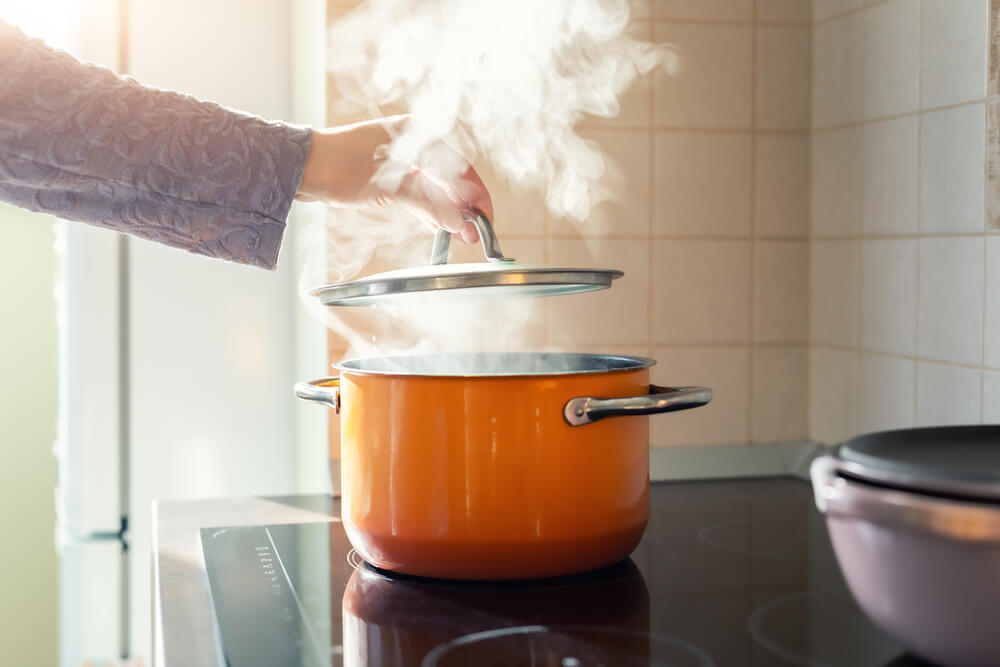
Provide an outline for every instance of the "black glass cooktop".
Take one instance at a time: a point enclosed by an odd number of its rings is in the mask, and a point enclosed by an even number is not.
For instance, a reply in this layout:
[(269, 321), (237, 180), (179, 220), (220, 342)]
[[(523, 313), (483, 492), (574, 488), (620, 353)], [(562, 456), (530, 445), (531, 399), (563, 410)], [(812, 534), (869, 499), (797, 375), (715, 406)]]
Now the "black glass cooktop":
[(459, 583), (390, 575), (370, 568), (352, 550), (339, 522), (204, 529), (202, 540), (223, 653), (230, 667), (397, 666), (435, 667), (517, 665), (556, 667), (607, 666), (762, 667), (798, 665), (821, 667), (914, 667), (927, 664), (907, 656), (865, 617), (853, 601), (840, 574), (821, 515), (815, 510), (809, 485), (794, 478), (652, 484), (650, 526), (631, 559), (609, 568), (581, 576), (517, 583)]

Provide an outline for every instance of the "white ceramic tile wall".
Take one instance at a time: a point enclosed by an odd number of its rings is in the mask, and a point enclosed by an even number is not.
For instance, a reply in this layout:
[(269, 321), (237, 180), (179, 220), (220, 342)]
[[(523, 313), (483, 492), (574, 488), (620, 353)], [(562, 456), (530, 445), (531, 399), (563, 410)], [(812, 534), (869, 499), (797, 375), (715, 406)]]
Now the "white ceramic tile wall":
[(869, 432), (914, 426), (915, 421), (915, 397), (914, 390), (916, 374), (916, 362), (912, 360), (878, 355), (863, 354), (860, 359), (858, 400), (858, 415), (857, 432)]
[(986, 128), (985, 103), (977, 103), (921, 114), (920, 230), (924, 233), (943, 234), (969, 232), (980, 232), (984, 230)]
[[(810, 437), (832, 443), (859, 432), (921, 424), (1000, 421), (1000, 374), (986, 368), (1000, 368), (1000, 268), (1000, 239), (986, 230), (987, 209), (1000, 212), (1000, 119), (987, 121), (988, 55), (1000, 61), (1000, 43), (989, 48), (990, 3), (986, 0), (814, 0), (810, 274)], [(993, 64), (993, 95), (1000, 94), (1000, 66)], [(988, 143), (994, 160), (986, 167)]]
[(986, 84), (989, 20), (989, 0), (922, 0), (921, 69), (921, 103), (924, 108), (936, 107), (984, 99)]
[(851, 127), (817, 133), (812, 136), (811, 167), (811, 232), (814, 237), (852, 236), (857, 233), (860, 222), (861, 189), (863, 170), (863, 128)]
[(918, 355), (924, 359), (972, 365), (981, 365), (983, 348), (983, 307), (985, 238), (969, 237), (921, 239), (919, 255), (919, 282)]
[(982, 415), (982, 370), (930, 362), (918, 362), (917, 367), (917, 390), (916, 425), (939, 425), (971, 423), (979, 423)]
[(887, 0), (868, 9), (864, 15), (856, 16), (855, 20), (863, 20), (865, 37), (863, 48), (863, 118), (869, 119), (916, 111), (919, 105), (920, 49), (920, 3), (916, 0)]
[(862, 130), (863, 136), (863, 164), (861, 179), (864, 184), (861, 205), (861, 230), (866, 234), (915, 234), (918, 228), (918, 154), (919, 124), (916, 115), (866, 124)]
[(629, 93), (617, 118), (585, 123), (585, 133), (600, 143), (621, 167), (620, 201), (604, 205), (584, 228), (549, 218), (546, 229), (548, 263), (594, 262), (626, 268), (627, 278), (607, 293), (550, 302), (548, 343), (584, 350), (641, 350), (659, 360), (653, 379), (665, 383), (708, 384), (717, 394), (710, 407), (651, 421), (654, 446), (727, 444), (804, 438), (807, 430), (808, 260), (811, 0), (655, 0), (632, 3), (638, 15), (651, 18), (634, 29), (641, 35), (647, 22), (654, 41), (673, 43), (680, 53), (680, 70), (676, 76), (657, 75)]
[(916, 351), (918, 271), (917, 241), (912, 239), (896, 239), (892, 240), (866, 240), (861, 242), (861, 286), (860, 339), (861, 347), (866, 350), (913, 357)]

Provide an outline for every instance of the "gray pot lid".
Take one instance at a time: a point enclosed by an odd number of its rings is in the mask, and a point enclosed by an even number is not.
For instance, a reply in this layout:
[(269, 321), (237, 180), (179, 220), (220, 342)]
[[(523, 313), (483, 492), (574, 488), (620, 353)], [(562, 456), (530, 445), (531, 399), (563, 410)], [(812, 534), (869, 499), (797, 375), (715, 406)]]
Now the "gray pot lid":
[(454, 264), (447, 263), (451, 235), (443, 230), (437, 231), (429, 265), (374, 274), (355, 281), (333, 284), (313, 289), (310, 294), (319, 298), (323, 304), (333, 306), (367, 306), (386, 305), (413, 299), (440, 298), (464, 298), (531, 297), (577, 293), (605, 289), (624, 274), (621, 270), (607, 269), (554, 267), (542, 265), (519, 264), (503, 255), (488, 219), (479, 213), (465, 212), (463, 217), (477, 226), (487, 262)]
[(970, 425), (894, 430), (860, 436), (848, 441), (839, 447), (840, 471), (850, 477), (889, 487), (970, 500), (1000, 501), (1000, 425)]

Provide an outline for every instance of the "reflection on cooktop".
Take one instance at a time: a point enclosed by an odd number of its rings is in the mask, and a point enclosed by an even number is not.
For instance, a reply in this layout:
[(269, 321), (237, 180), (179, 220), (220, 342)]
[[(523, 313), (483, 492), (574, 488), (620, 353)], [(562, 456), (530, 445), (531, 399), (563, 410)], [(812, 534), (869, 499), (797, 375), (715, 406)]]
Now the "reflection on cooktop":
[(841, 577), (820, 515), (814, 510), (809, 485), (796, 479), (655, 483), (651, 490), (651, 521), (645, 537), (629, 560), (599, 571), (576, 576), (521, 582), (453, 582), (395, 575), (373, 568), (356, 557), (339, 522), (203, 530), (202, 539), (219, 633), (227, 664), (233, 667), (372, 665), (435, 667), (513, 665), (560, 667), (594, 666), (765, 667), (795, 665), (834, 667), (926, 667), (925, 663), (902, 655), (898, 646), (872, 625), (856, 606)]

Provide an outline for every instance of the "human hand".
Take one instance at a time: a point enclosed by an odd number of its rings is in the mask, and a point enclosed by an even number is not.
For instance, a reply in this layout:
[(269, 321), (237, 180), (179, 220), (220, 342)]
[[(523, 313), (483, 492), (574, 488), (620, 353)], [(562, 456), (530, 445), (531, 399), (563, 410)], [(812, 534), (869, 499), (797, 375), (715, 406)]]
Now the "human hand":
[(398, 204), (404, 206), (432, 228), (443, 228), (458, 235), (466, 243), (476, 243), (479, 234), (472, 223), (463, 221), (462, 210), (477, 209), (492, 220), (493, 212), (490, 196), (480, 177), (464, 158), (442, 141), (435, 142), (423, 150), (413, 164), (392, 163), (386, 148), (407, 120), (404, 115), (313, 131), (311, 146), (296, 199), (304, 201), (320, 201), (339, 208), (366, 208)]

